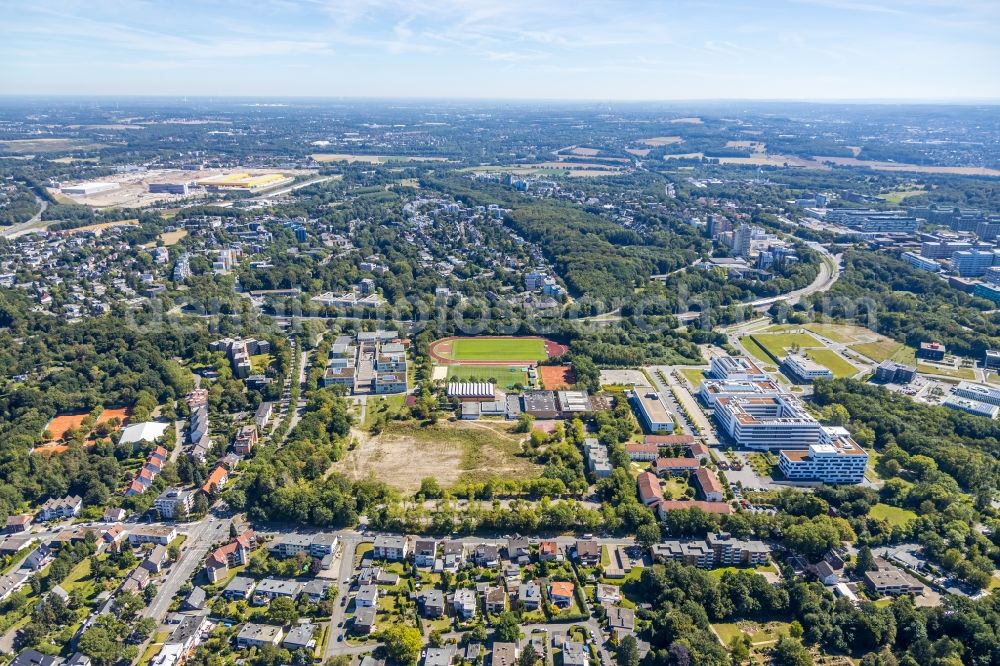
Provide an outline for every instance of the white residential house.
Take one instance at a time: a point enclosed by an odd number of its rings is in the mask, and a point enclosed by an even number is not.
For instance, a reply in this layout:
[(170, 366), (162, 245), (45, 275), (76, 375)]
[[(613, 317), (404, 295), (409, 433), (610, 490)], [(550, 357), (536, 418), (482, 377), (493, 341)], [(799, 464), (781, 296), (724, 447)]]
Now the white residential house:
[(477, 597), (475, 591), (470, 589), (459, 589), (454, 593), (453, 602), (453, 609), (462, 619), (469, 619), (476, 616), (478, 606)]

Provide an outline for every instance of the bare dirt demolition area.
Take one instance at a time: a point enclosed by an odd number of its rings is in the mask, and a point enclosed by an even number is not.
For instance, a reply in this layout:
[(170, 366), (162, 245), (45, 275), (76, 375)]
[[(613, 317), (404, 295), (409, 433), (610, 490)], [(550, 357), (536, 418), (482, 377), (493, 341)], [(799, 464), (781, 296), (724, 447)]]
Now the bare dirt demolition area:
[(107, 182), (117, 184), (118, 188), (87, 195), (74, 195), (68, 196), (54, 189), (47, 190), (52, 194), (71, 203), (87, 205), (95, 208), (118, 207), (144, 207), (166, 201), (183, 199), (204, 198), (209, 195), (208, 191), (199, 187), (192, 189), (188, 195), (181, 195), (165, 193), (149, 193), (148, 188), (151, 183), (192, 183), (238, 173), (244, 173), (254, 176), (280, 173), (290, 177), (315, 174), (315, 170), (293, 169), (245, 168), (221, 168), (190, 171), (176, 169), (154, 169), (143, 171), (115, 174), (100, 178), (100, 182)]
[(332, 467), (332, 471), (342, 473), (355, 480), (367, 478), (373, 475), (401, 492), (412, 493), (419, 489), (422, 479), (430, 477), (436, 479), (442, 487), (450, 487), (463, 482), (482, 482), (492, 477), (507, 478), (522, 478), (539, 475), (541, 468), (526, 458), (520, 457), (522, 436), (511, 432), (514, 423), (498, 421), (457, 421), (425, 426), (412, 422), (390, 422), (381, 434), (373, 436), (361, 431), (355, 431), (356, 446)]

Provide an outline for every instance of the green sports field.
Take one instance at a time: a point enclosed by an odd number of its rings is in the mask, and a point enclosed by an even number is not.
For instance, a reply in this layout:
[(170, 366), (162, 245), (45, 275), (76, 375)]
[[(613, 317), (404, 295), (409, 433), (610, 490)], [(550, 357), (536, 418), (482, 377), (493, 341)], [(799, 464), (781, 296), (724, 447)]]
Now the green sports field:
[(451, 358), (455, 360), (484, 361), (512, 361), (543, 360), (547, 358), (543, 339), (535, 339), (501, 338), (497, 339), (485, 338), (456, 338), (452, 343)]
[(492, 381), (499, 387), (505, 389), (512, 388), (516, 383), (526, 387), (528, 383), (526, 372), (519, 366), (491, 365), (448, 365), (448, 380), (465, 381)]

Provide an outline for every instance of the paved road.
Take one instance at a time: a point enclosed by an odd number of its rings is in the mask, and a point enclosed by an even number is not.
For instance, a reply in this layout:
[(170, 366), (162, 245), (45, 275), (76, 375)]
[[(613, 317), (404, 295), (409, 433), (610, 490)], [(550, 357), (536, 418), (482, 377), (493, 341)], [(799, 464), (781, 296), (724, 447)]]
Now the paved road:
[(36, 200), (40, 205), (40, 211), (28, 221), (3, 228), (0, 232), (0, 236), (6, 237), (12, 239), (38, 229), (44, 229), (48, 224), (41, 224), (41, 216), (48, 207), (48, 202), (40, 197), (36, 196)]
[(185, 447), (185, 441), (183, 437), (183, 432), (185, 421), (183, 420), (178, 420), (174, 422), (175, 430), (175, 446), (170, 455), (170, 461), (176, 463), (180, 453)]
[[(305, 385), (308, 362), (308, 350), (301, 350), (298, 376), (296, 379), (300, 386), (299, 396), (296, 405), (288, 405), (288, 409), (294, 409), (289, 423), (289, 427), (285, 433), (279, 445), (284, 444), (288, 437), (292, 432), (303, 416), (307, 401), (305, 397)], [(293, 352), (299, 348), (294, 346)], [(289, 391), (289, 398), (285, 401), (290, 400), (290, 392)]]
[[(811, 284), (806, 287), (778, 296), (735, 304), (733, 307), (745, 307), (749, 306), (759, 311), (765, 311), (777, 302), (785, 302), (791, 305), (797, 304), (804, 297), (829, 290), (840, 277), (840, 261), (841, 255), (833, 255), (825, 248), (818, 244), (810, 244), (811, 247), (822, 255), (823, 259), (817, 276)], [(675, 316), (681, 321), (689, 321), (700, 318), (702, 311), (689, 311)]]
[[(341, 539), (340, 564), (337, 582), (339, 589), (339, 598), (335, 600), (328, 639), (323, 659), (325, 661), (333, 656), (341, 654), (358, 654), (371, 650), (372, 646), (352, 646), (337, 640), (340, 635), (345, 633), (346, 628), (340, 625), (345, 622), (346, 604), (341, 607), (341, 600), (349, 595), (349, 582), (352, 578), (356, 548), (362, 540), (362, 536), (355, 534), (342, 534)], [(360, 650), (356, 648), (365, 648)]]
[(143, 612), (143, 616), (153, 618), (159, 622), (163, 621), (172, 600), (182, 585), (190, 579), (213, 544), (228, 540), (230, 519), (213, 519), (211, 516), (200, 521), (179, 526), (177, 531), (188, 534), (178, 561), (171, 565), (165, 577), (159, 580), (156, 597)]

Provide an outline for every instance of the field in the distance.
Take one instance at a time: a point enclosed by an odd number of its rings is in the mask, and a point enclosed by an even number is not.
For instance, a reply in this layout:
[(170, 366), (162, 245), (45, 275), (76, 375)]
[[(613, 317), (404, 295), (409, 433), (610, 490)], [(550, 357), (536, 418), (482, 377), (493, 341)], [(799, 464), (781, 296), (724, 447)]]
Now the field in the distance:
[(16, 154), (55, 153), (76, 150), (96, 150), (106, 146), (84, 139), (62, 138), (36, 138), (34, 139), (16, 139), (0, 141), (0, 151)]
[(101, 232), (109, 228), (124, 226), (137, 226), (139, 223), (137, 219), (125, 220), (92, 224), (59, 232), (66, 235), (72, 235), (91, 232)]
[(316, 153), (309, 156), (315, 161), (324, 163), (333, 162), (380, 164), (397, 161), (402, 162), (421, 161), (440, 162), (447, 161), (446, 157), (430, 156), (377, 155), (367, 155), (336, 153)]
[(652, 137), (638, 140), (638, 143), (651, 146), (657, 147), (675, 144), (683, 141), (682, 137), (678, 136), (660, 136), (656, 137)]
[[(158, 240), (162, 241), (164, 246), (168, 247), (173, 246), (188, 235), (188, 232), (185, 228), (173, 231), (161, 233), (158, 237)], [(157, 246), (157, 241), (153, 241), (142, 246), (147, 249)]]

